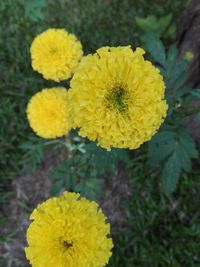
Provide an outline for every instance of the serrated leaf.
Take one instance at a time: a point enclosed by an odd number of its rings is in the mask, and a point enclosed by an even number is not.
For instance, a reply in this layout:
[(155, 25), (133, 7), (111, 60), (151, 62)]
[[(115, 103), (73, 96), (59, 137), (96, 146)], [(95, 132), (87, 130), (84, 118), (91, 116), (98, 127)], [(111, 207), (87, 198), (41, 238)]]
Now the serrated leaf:
[(43, 161), (44, 157), (44, 140), (30, 136), (28, 141), (25, 143), (20, 145), (19, 147), (23, 150), (24, 150), (24, 156), (21, 162), (21, 163), (23, 166), (23, 172), (31, 172), (35, 171), (39, 164)]
[(48, 177), (53, 181), (53, 185), (58, 183), (57, 187), (60, 184), (62, 184), (62, 188), (63, 187), (68, 190), (72, 189), (73, 187), (73, 183), (74, 183), (72, 175), (70, 168), (70, 162), (67, 160), (66, 159), (63, 163), (57, 166), (49, 173)]
[(187, 152), (190, 158), (192, 158), (197, 159), (199, 155), (198, 153), (198, 149), (197, 151), (195, 143), (194, 141), (187, 131), (182, 129), (180, 132), (180, 136), (179, 137), (180, 143), (184, 148)]
[(151, 33), (147, 33), (146, 36), (146, 45), (147, 49), (152, 56), (154, 60), (164, 66), (166, 62), (166, 58), (165, 49), (161, 41), (157, 38), (155, 34)]
[(102, 147), (97, 147), (95, 143), (90, 143), (85, 146), (87, 157), (88, 155), (88, 159), (93, 166), (95, 167), (98, 172), (98, 173), (102, 174), (106, 172), (104, 171), (108, 171), (112, 172), (115, 170), (117, 161), (122, 161), (126, 163), (130, 160), (129, 159), (128, 153), (126, 150), (118, 149), (113, 149), (110, 151), (109, 152), (104, 149), (100, 148)]
[(161, 177), (162, 179), (162, 187), (165, 194), (168, 195), (172, 193), (176, 188), (177, 183), (180, 175), (180, 171), (181, 171), (179, 158), (175, 152), (167, 161), (164, 165), (164, 166)]
[(164, 130), (157, 134), (155, 136), (149, 143), (148, 150), (148, 163), (151, 165), (155, 165), (161, 162), (165, 165), (162, 174), (162, 178), (164, 191), (168, 194), (174, 191), (180, 174), (181, 170), (188, 172), (191, 170), (191, 160), (198, 157), (198, 152), (195, 146), (195, 142), (188, 133), (185, 128), (171, 128), (171, 131), (167, 130)]
[(152, 166), (156, 165), (165, 159), (173, 152), (174, 148), (174, 142), (176, 135), (173, 131), (166, 130), (158, 133), (149, 141), (148, 150), (148, 159), (147, 163)]
[(50, 172), (49, 177), (49, 178), (53, 180), (62, 179), (68, 175), (69, 173), (69, 165), (66, 159), (63, 163), (57, 166)]
[(191, 171), (191, 161), (189, 155), (180, 142), (179, 142), (176, 149), (177, 155), (178, 156), (180, 161), (180, 165), (184, 171), (189, 172)]
[(174, 149), (174, 145), (173, 140), (168, 140), (168, 142), (160, 144), (161, 145), (150, 144), (149, 148), (148, 159), (147, 163), (152, 166), (154, 166), (156, 165), (165, 159), (172, 153)]
[(165, 141), (165, 142), (169, 140), (174, 139), (176, 134), (175, 133), (174, 131), (170, 130), (166, 130), (168, 129), (164, 130), (154, 135), (150, 142), (158, 143), (161, 142)]

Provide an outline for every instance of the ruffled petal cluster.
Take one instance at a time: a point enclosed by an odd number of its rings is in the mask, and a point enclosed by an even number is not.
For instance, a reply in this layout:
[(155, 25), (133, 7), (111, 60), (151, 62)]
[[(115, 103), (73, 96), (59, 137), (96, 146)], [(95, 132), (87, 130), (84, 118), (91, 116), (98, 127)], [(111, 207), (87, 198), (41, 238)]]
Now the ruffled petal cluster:
[(91, 202), (84, 198), (80, 198), (80, 194), (66, 192), (59, 197), (52, 198), (39, 205), (33, 212), (30, 217), (33, 221), (28, 228), (27, 235), (28, 246), (25, 250), (26, 256), (33, 267), (39, 267), (43, 266), (54, 267), (102, 267), (107, 263), (111, 255), (111, 250), (113, 246), (112, 239), (107, 236), (110, 234), (110, 225), (105, 222), (106, 218), (95, 202)]
[(68, 133), (71, 129), (71, 125), (69, 117), (68, 93), (66, 89), (61, 87), (50, 88), (50, 89), (46, 88), (39, 92), (34, 95), (30, 100), (27, 107), (27, 116), (30, 126), (35, 132), (39, 136), (45, 138), (54, 138), (62, 136)]
[(34, 70), (42, 74), (44, 78), (48, 80), (50, 79), (59, 82), (57, 81), (65, 80), (71, 77), (83, 55), (82, 46), (81, 44), (74, 35), (69, 33), (63, 29), (53, 29), (53, 28), (45, 31), (40, 34), (33, 40), (30, 51), (31, 52), (32, 66)]
[(158, 69), (153, 66), (150, 62), (143, 57), (144, 49), (138, 48), (134, 52), (129, 45), (126, 47), (103, 47), (97, 50), (95, 54), (89, 55), (82, 60), (77, 69), (71, 81), (71, 88), (69, 91), (70, 114), (74, 129), (78, 126), (80, 135), (88, 138), (93, 141), (97, 141), (100, 146), (109, 150), (112, 147), (136, 149), (143, 143), (151, 139), (159, 128), (165, 118), (168, 107), (164, 98), (165, 85)]

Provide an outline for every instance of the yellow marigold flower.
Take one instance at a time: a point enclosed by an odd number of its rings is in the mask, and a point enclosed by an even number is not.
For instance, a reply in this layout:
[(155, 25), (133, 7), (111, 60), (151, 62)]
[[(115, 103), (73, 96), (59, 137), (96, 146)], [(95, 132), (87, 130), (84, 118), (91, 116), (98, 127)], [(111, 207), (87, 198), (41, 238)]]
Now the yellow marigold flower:
[(109, 150), (112, 147), (136, 149), (143, 143), (151, 138), (156, 132), (165, 118), (168, 105), (164, 99), (164, 92), (165, 86), (163, 81), (163, 77), (159, 74), (159, 70), (153, 66), (150, 62), (144, 59), (143, 55), (145, 51), (138, 47), (134, 53), (129, 45), (126, 47), (102, 47), (93, 55), (89, 55), (83, 59), (71, 81), (71, 89), (69, 90), (70, 114), (73, 120), (73, 127), (80, 127), (79, 134), (84, 137), (87, 137), (93, 141), (97, 140), (99, 145)]
[(57, 87), (49, 89), (46, 88), (39, 92), (34, 95), (29, 102), (27, 108), (27, 115), (30, 126), (35, 132), (39, 136), (45, 138), (54, 138), (62, 136), (68, 133), (71, 128), (71, 124), (69, 120), (68, 103), (68, 93), (66, 89), (61, 87)]
[(112, 239), (107, 237), (110, 233), (110, 225), (105, 222), (106, 218), (95, 202), (91, 202), (85, 198), (80, 198), (80, 194), (65, 192), (59, 197), (52, 198), (39, 205), (32, 213), (30, 219), (33, 220), (27, 231), (27, 239), (29, 247), (25, 248), (26, 257), (34, 267), (48, 266), (49, 267), (102, 267), (107, 263), (111, 255), (111, 250), (113, 246)]
[(77, 39), (74, 35), (69, 33), (63, 29), (48, 29), (40, 34), (33, 40), (30, 51), (32, 60), (32, 66), (34, 70), (42, 74), (45, 79), (50, 79), (56, 81), (66, 80), (71, 77), (75, 70), (83, 54), (82, 47), (81, 43)]

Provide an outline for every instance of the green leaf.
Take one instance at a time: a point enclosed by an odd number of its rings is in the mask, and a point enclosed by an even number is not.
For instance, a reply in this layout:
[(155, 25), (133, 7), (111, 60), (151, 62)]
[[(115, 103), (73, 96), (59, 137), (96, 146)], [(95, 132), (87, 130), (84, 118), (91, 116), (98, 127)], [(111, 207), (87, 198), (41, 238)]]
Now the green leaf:
[(44, 158), (44, 150), (45, 146), (44, 145), (45, 143), (43, 139), (36, 137), (31, 135), (26, 143), (20, 145), (19, 147), (24, 151), (24, 155), (22, 160), (20, 163), (22, 164), (23, 168), (23, 172), (28, 173), (26, 172), (31, 172), (35, 171)]
[(166, 78), (168, 77), (168, 75), (166, 71), (163, 67), (159, 66), (160, 72), (161, 75)]
[(88, 158), (91, 164), (97, 169), (98, 173), (102, 174), (105, 173), (106, 169), (108, 171), (114, 171), (115, 165), (115, 161), (112, 155), (112, 153), (106, 150), (101, 148), (102, 147), (97, 147), (95, 143), (90, 143), (86, 145), (86, 152), (88, 156)]
[(114, 159), (115, 160), (119, 160), (127, 164), (128, 162), (129, 164), (130, 158), (128, 152), (128, 150), (124, 149), (119, 149), (115, 148), (111, 150), (112, 156)]
[(160, 142), (164, 142), (162, 141), (166, 142), (167, 141), (175, 138), (176, 134), (173, 129), (171, 130), (166, 129), (166, 130), (161, 131), (154, 135), (150, 142), (158, 143)]
[(50, 191), (51, 195), (56, 195), (60, 192), (63, 187), (63, 180), (60, 180), (58, 181), (53, 184), (52, 185)]
[(168, 90), (169, 91), (170, 89), (177, 92), (178, 91), (180, 92), (183, 86), (185, 87), (184, 85), (187, 77), (186, 70), (186, 66), (187, 66), (184, 61), (178, 61), (180, 62), (175, 61), (172, 67), (173, 68), (167, 70), (167, 78), (165, 82)]
[(136, 19), (136, 23), (140, 29), (141, 28), (143, 31), (148, 32), (153, 32), (158, 34), (159, 36), (166, 30), (170, 23), (172, 19), (172, 14), (167, 14), (169, 15), (163, 16), (159, 19), (157, 19), (155, 15), (149, 15), (146, 17), (140, 17), (136, 16), (135, 21)]
[(200, 89), (195, 89), (191, 91), (191, 93), (195, 98), (200, 99)]
[(70, 167), (70, 162), (67, 160), (63, 160), (65, 161), (61, 164), (57, 166), (49, 173), (48, 177), (53, 181), (52, 188), (55, 186), (55, 191), (59, 186), (60, 185), (66, 189), (68, 190), (72, 189), (73, 185), (72, 177)]
[(171, 13), (167, 15), (160, 18), (157, 23), (158, 31), (160, 35), (165, 31), (170, 24), (170, 23), (172, 19), (172, 15)]
[(176, 24), (174, 23), (172, 23), (167, 31), (164, 35), (166, 38), (175, 39), (176, 31), (177, 31)]
[(184, 171), (189, 172), (191, 171), (191, 162), (189, 154), (187, 152), (180, 142), (179, 142), (177, 146), (176, 153), (177, 151), (177, 157), (179, 157), (180, 163), (181, 166)]
[(117, 161), (121, 161), (125, 163), (128, 163), (129, 159), (129, 156), (127, 150), (119, 149), (113, 149), (110, 151), (108, 151), (99, 147), (94, 143), (90, 143), (85, 146), (86, 152), (88, 156), (88, 159), (92, 165), (96, 168), (98, 173), (102, 174), (106, 172), (107, 171), (114, 172), (115, 170)]
[(49, 177), (50, 179), (55, 180), (60, 179), (64, 179), (62, 178), (68, 176), (69, 172), (69, 165), (67, 160), (64, 160), (63, 163), (57, 166), (50, 172)]
[(178, 96), (176, 97), (181, 97), (191, 92), (192, 88), (188, 87), (184, 87), (186, 86), (182, 87), (179, 87), (181, 88), (177, 89), (176, 95)]
[(166, 130), (158, 133), (149, 141), (148, 148), (148, 159), (147, 163), (152, 166), (154, 166), (156, 165), (165, 159), (173, 152), (174, 148), (174, 141), (176, 136), (174, 132), (172, 131)]
[(175, 45), (171, 45), (169, 48), (167, 55), (167, 58), (165, 67), (168, 73), (171, 70), (175, 63), (177, 58), (178, 50)]
[(38, 22), (36, 21), (44, 19), (44, 14), (43, 10), (47, 5), (46, 1), (44, 0), (33, 0), (35, 1), (30, 0), (26, 0), (24, 5), (25, 13), (25, 18), (31, 21), (33, 21)]
[(178, 61), (180, 62), (176, 62), (176, 63), (172, 69), (171, 74), (170, 72), (170, 77), (169, 77), (173, 82), (179, 78), (181, 76), (186, 76), (186, 71), (187, 63), (186, 65), (185, 61)]
[(179, 136), (180, 140), (179, 138), (180, 143), (184, 148), (187, 152), (190, 158), (192, 158), (197, 159), (199, 155), (198, 150), (197, 151), (195, 143), (194, 141), (187, 131), (185, 129), (181, 129), (179, 133), (180, 134)]
[(148, 156), (148, 160), (147, 163), (152, 166), (154, 166), (158, 164), (165, 159), (173, 152), (174, 146), (173, 140), (171, 140), (165, 143), (159, 144), (151, 143), (149, 146)]
[(149, 15), (145, 18), (136, 16), (135, 18), (136, 22), (136, 23), (142, 30), (146, 32), (151, 31), (156, 31), (158, 30), (158, 26), (156, 17), (153, 15)]
[(155, 61), (159, 63), (164, 66), (166, 62), (166, 58), (165, 49), (161, 41), (157, 38), (155, 34), (151, 33), (147, 33), (146, 36), (146, 43), (147, 49)]
[[(147, 163), (153, 166), (163, 162), (164, 168), (162, 174), (163, 188), (167, 195), (168, 194), (174, 191), (178, 180), (178, 176), (179, 176), (182, 170), (187, 172), (191, 171), (191, 160), (198, 157), (198, 152), (195, 146), (195, 142), (188, 133), (185, 128), (172, 128), (174, 127), (169, 128), (165, 127), (166, 129), (156, 134), (149, 143), (148, 150), (148, 159)], [(171, 165), (172, 170), (168, 169)]]
[(168, 195), (172, 193), (176, 188), (177, 183), (179, 178), (181, 169), (180, 164), (179, 158), (176, 152), (167, 160), (167, 161), (164, 165), (164, 166), (161, 177), (162, 179), (162, 187), (164, 191), (165, 194)]
[(79, 192), (81, 195), (86, 197), (90, 199), (96, 199), (102, 192), (102, 188), (103, 180), (101, 179), (96, 178), (92, 177), (91, 179), (81, 179), (81, 180), (75, 187), (75, 191)]
[(177, 90), (181, 88), (185, 83), (187, 78), (184, 72), (183, 74), (178, 77), (173, 83), (173, 90)]

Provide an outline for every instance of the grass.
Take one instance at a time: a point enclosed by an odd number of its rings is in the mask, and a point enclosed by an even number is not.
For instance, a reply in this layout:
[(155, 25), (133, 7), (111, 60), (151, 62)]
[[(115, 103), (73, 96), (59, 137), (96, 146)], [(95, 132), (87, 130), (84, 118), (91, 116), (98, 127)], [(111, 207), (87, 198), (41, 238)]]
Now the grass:
[[(72, 32), (82, 41), (85, 53), (93, 52), (102, 45), (125, 45), (130, 44), (134, 47), (139, 44), (138, 38), (140, 33), (135, 25), (134, 16), (144, 16), (151, 14), (161, 16), (172, 12), (174, 19), (178, 17), (184, 4), (189, 1), (156, 0), (151, 4), (146, 0), (111, 0), (105, 1), (99, 0), (95, 1), (91, 0), (63, 0), (53, 1), (37, 0), (33, 1), (29, 0), (24, 1), (2, 0), (0, 4), (0, 71), (1, 75), (0, 84), (0, 119), (1, 123), (0, 132), (0, 203), (5, 202), (10, 195), (9, 190), (11, 180), (21, 173), (23, 153), (20, 145), (28, 140), (32, 133), (27, 124), (25, 113), (26, 104), (31, 95), (46, 86), (51, 87), (56, 83), (43, 80), (39, 74), (33, 72), (30, 61), (29, 49), (31, 42), (35, 35), (49, 27), (63, 27)], [(140, 266), (149, 267), (177, 267), (181, 266), (194, 267), (200, 266), (200, 261), (198, 253), (200, 249), (198, 239), (200, 240), (199, 217), (199, 166), (191, 177), (183, 177), (179, 191), (170, 200), (159, 194), (158, 181), (160, 177), (155, 174), (144, 174), (144, 162), (137, 160), (130, 173), (133, 191), (133, 195), (126, 205), (125, 209), (130, 224), (128, 228), (122, 230), (116, 238), (114, 253), (109, 266), (113, 267), (117, 266), (124, 267)]]
[(125, 209), (129, 224), (128, 228), (122, 229), (120, 233), (116, 238), (114, 242), (115, 243), (114, 254), (111, 260), (110, 267), (120, 266), (121, 267), (141, 267), (180, 267), (184, 266), (191, 267), (200, 267), (200, 262), (199, 252), (200, 250), (200, 216), (199, 207), (200, 203), (199, 196), (200, 192), (199, 165), (192, 175), (188, 176), (183, 175), (179, 190), (171, 198), (167, 198), (162, 194), (160, 194), (159, 182), (160, 176), (152, 174), (147, 175), (148, 171), (143, 163), (136, 160), (135, 163), (137, 167), (132, 169), (131, 174), (131, 178), (133, 194), (129, 201), (125, 204)]

